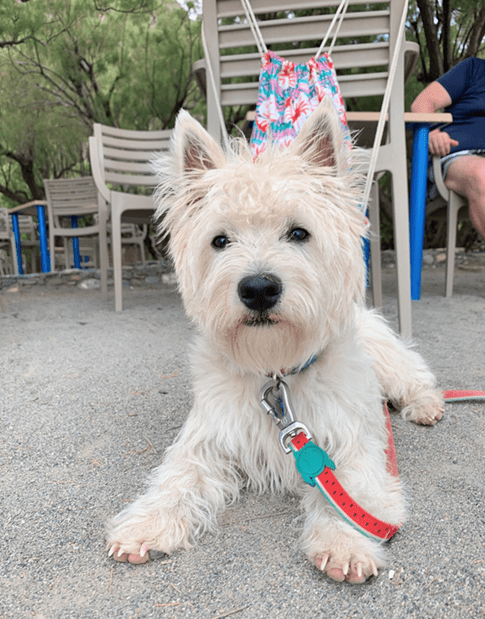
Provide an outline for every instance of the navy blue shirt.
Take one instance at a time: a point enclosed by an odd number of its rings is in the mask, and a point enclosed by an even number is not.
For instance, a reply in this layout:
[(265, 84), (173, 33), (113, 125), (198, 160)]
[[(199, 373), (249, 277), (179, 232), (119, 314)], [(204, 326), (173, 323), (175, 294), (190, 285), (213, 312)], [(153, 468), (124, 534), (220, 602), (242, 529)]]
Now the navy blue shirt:
[(459, 142), (458, 146), (451, 147), (451, 153), (463, 150), (485, 148), (485, 60), (474, 57), (470, 57), (455, 66), (437, 80), (443, 86), (450, 96), (452, 103), (445, 111), (453, 114), (453, 123), (443, 128), (451, 137)]

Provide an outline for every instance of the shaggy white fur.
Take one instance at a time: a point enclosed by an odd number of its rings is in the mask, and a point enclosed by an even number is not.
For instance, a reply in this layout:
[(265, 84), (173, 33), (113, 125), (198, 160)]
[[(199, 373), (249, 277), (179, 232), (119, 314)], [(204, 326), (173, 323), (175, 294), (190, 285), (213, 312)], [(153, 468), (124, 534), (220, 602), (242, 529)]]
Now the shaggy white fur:
[(157, 197), (163, 230), (170, 235), (170, 247), (186, 312), (200, 332), (191, 350), (195, 402), (182, 431), (151, 478), (147, 491), (108, 524), (108, 547), (119, 561), (146, 562), (150, 548), (166, 552), (191, 547), (200, 535), (217, 527), (217, 516), (238, 496), (242, 484), (261, 492), (283, 490), (300, 494), (306, 516), (301, 545), (310, 559), (333, 579), (360, 583), (384, 565), (384, 548), (345, 523), (315, 488), (304, 484), (296, 471), (293, 457), (285, 454), (278, 441), (278, 431), (257, 400), (261, 388), (271, 374), (300, 367), (315, 354), (319, 359), (304, 371), (286, 377), (296, 413), (336, 464), (336, 475), (351, 496), (369, 512), (391, 524), (403, 523), (405, 512), (399, 481), (386, 471), (387, 434), (383, 409), (384, 397), (400, 408), (405, 419), (432, 425), (442, 416), (443, 404), (434, 379), (421, 357), (395, 336), (380, 315), (364, 307), (365, 267), (362, 255), (363, 216), (359, 208), (363, 180), (351, 168), (351, 152), (345, 151), (334, 107), (324, 100), (286, 152), (269, 148), (254, 162), (244, 141), (234, 140), (227, 154), (186, 111), (179, 114), (170, 157), (157, 162), (161, 182)]

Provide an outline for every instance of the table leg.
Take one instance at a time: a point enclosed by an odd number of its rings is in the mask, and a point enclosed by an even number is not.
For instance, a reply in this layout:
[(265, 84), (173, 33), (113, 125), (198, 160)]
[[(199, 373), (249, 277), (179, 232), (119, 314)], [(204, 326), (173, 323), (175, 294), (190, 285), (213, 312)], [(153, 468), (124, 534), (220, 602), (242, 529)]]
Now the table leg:
[(41, 261), (41, 269), (43, 273), (51, 272), (50, 258), (48, 246), (47, 232), (46, 227), (46, 222), (45, 209), (43, 205), (37, 205), (38, 230), (40, 247)]
[[(80, 252), (79, 245), (79, 237), (72, 237), (72, 243), (74, 263), (74, 267), (77, 269), (81, 268)], [(71, 216), (71, 227), (76, 229), (78, 226), (78, 216)]]
[(19, 275), (23, 275), (22, 257), (21, 244), (21, 240), (19, 226), (18, 213), (11, 213), (12, 221), (12, 228), (14, 235), (16, 250), (17, 267)]
[(411, 274), (411, 300), (419, 300), (421, 292), (421, 278), (424, 237), (427, 182), (429, 130), (429, 124), (417, 123), (413, 128), (413, 147), (410, 192), (410, 252)]

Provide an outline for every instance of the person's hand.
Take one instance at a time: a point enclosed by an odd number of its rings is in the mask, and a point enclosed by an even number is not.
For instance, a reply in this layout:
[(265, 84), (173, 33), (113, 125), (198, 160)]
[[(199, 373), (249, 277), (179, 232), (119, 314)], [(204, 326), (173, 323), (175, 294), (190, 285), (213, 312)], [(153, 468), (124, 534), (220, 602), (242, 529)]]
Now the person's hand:
[(431, 131), (429, 135), (429, 150), (432, 155), (439, 155), (440, 157), (444, 157), (450, 153), (451, 147), (458, 146), (459, 142), (451, 138), (447, 132), (436, 129)]

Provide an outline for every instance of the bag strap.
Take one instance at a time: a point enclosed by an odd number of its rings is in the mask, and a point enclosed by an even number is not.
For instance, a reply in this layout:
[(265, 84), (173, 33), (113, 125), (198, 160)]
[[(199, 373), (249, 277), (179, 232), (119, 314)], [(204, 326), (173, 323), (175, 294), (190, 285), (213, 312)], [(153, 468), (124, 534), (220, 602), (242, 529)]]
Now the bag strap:
[(245, 11), (248, 22), (256, 42), (257, 47), (259, 52), (261, 56), (268, 51), (267, 47), (265, 43), (260, 29), (254, 13), (251, 6), (249, 0), (241, 0), (241, 3)]
[(331, 43), (326, 53), (331, 56), (332, 51), (337, 39), (344, 17), (348, 7), (350, 0), (342, 0), (335, 13), (325, 36), (315, 56), (315, 60), (321, 55), (337, 19), (340, 14), (340, 19), (333, 38)]
[[(327, 53), (330, 54), (334, 46), (343, 21), (344, 16), (350, 1), (351, 0), (341, 0), (323, 40), (315, 56), (315, 60), (321, 55), (329, 37), (331, 34), (337, 20), (341, 16), (333, 38)], [(249, 0), (241, 0), (246, 16), (260, 54), (262, 55), (268, 51), (268, 50)]]

